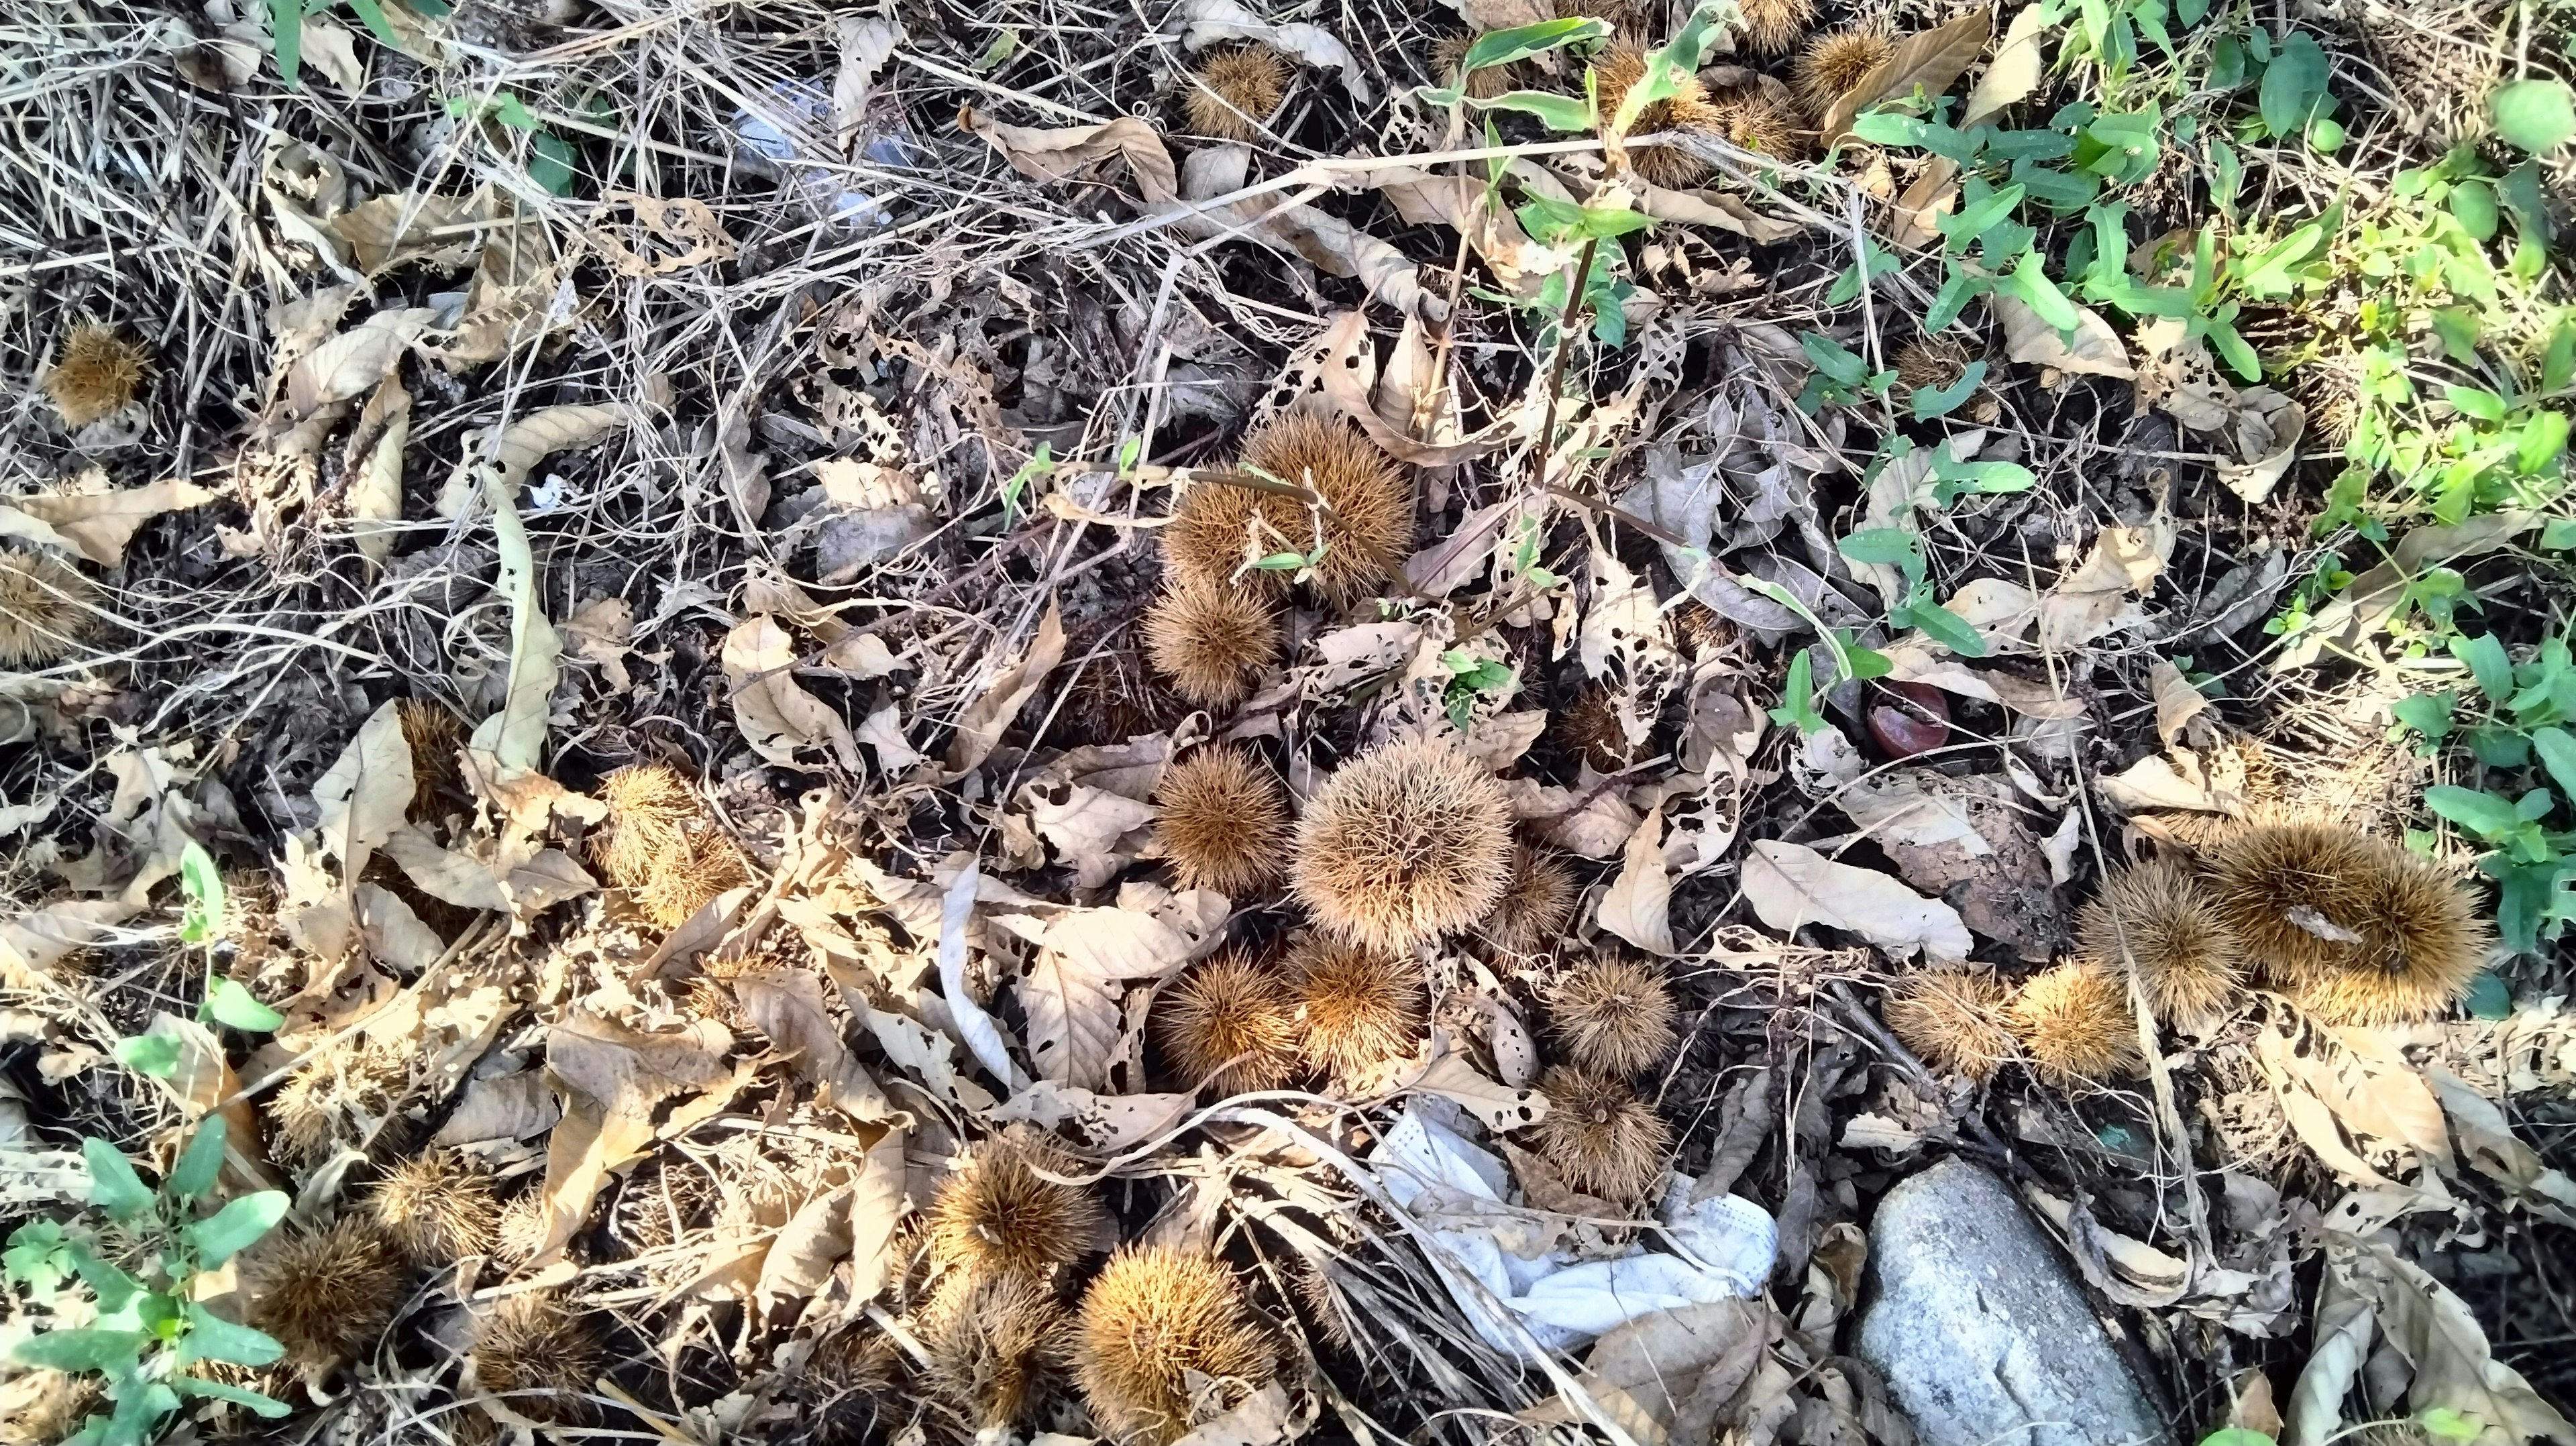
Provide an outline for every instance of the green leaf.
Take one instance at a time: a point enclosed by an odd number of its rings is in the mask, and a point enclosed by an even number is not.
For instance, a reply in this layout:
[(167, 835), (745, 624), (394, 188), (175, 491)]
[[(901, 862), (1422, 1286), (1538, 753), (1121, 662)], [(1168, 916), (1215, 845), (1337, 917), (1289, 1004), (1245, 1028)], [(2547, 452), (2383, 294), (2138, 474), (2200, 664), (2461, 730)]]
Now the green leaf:
[(257, 1367), (271, 1364), (283, 1355), (283, 1345), (262, 1332), (215, 1315), (200, 1303), (191, 1301), (184, 1308), (189, 1329), (180, 1342), (180, 1365), (206, 1360)]
[(2470, 1443), (2481, 1440), (2487, 1432), (2483, 1424), (2452, 1408), (2433, 1406), (2421, 1411), (2416, 1423), (2426, 1434), (2439, 1440)]
[(146, 1035), (121, 1038), (113, 1048), (113, 1056), (123, 1065), (140, 1073), (157, 1078), (167, 1079), (176, 1071), (180, 1057), (180, 1043), (173, 1037), (160, 1035)]
[(2197, 1446), (2274, 1446), (2275, 1438), (2266, 1433), (2242, 1427), (2228, 1427), (2210, 1433), (2201, 1439)]
[(2464, 1001), (2465, 1007), (2473, 1017), (2486, 1020), (2501, 1020), (2512, 1014), (2512, 999), (2509, 987), (2493, 970), (2484, 970), (2474, 979)]
[(1923, 566), (1919, 539), (1915, 533), (1902, 528), (1889, 527), (1863, 530), (1838, 540), (1838, 550), (1852, 561), (1919, 568)]
[(1987, 650), (1984, 638), (1966, 621), (1939, 604), (1929, 602), (1909, 607), (1907, 623), (1959, 656), (1972, 658), (1984, 656)]
[(2435, 308), (2428, 317), (2448, 356), (2464, 365), (2476, 365), (2476, 347), (2482, 333), (2482, 322), (2475, 312), (2466, 307)]
[(2437, 694), (2412, 695), (2395, 703), (2390, 711), (2398, 724), (2413, 729), (2430, 742), (2437, 743), (2448, 735), (2452, 729), (2456, 698), (2455, 694), (2447, 690)]
[(1926, 333), (1936, 334), (1950, 326), (1964, 310), (1967, 303), (1991, 289), (1991, 280), (1953, 264), (1925, 317), (1923, 328)]
[(83, 1153), (90, 1175), (89, 1200), (104, 1209), (112, 1219), (122, 1222), (138, 1218), (154, 1209), (155, 1195), (141, 1180), (131, 1164), (111, 1142), (95, 1137), (83, 1140)]
[(1293, 571), (1306, 567), (1308, 562), (1304, 554), (1293, 552), (1282, 552), (1265, 555), (1253, 564), (1256, 570), (1273, 571)]
[(1874, 110), (1855, 117), (1851, 124), (1852, 133), (1859, 139), (1874, 145), (1893, 147), (1919, 147), (1925, 140), (1927, 123), (1919, 118), (1890, 111)]
[(1857, 645), (1848, 629), (1838, 629), (1833, 637), (1847, 667), (1849, 677), (1855, 681), (1867, 681), (1886, 676), (1893, 672), (1894, 662), (1890, 655)]
[(1722, 16), (1736, 16), (1735, 7), (1720, 0), (1702, 0), (1665, 45), (1646, 53), (1643, 76), (1623, 95), (1618, 112), (1609, 122), (1607, 132), (1624, 136), (1630, 132), (1647, 106), (1677, 94), (1682, 80), (1695, 74), (1712, 33), (1719, 28)]
[(529, 177), (554, 196), (570, 196), (573, 187), (575, 152), (568, 141), (552, 132), (540, 130), (531, 137), (528, 170)]
[(2485, 181), (2472, 179), (2460, 183), (2452, 189), (2446, 201), (2447, 208), (2469, 234), (2482, 243), (2492, 240), (2499, 230), (2500, 213), (2494, 188)]
[(1579, 17), (1546, 21), (1482, 34), (1473, 41), (1461, 62), (1459, 79), (1476, 70), (1509, 64), (1571, 44), (1608, 39), (1612, 28), (1604, 21), (1591, 18)]
[(2038, 252), (2032, 251), (2025, 254), (2003, 284), (2037, 315), (2044, 324), (2061, 333), (2072, 332), (2080, 324), (2080, 316), (2073, 304), (2045, 274), (2044, 264)]
[(2484, 389), (2447, 384), (2444, 389), (2446, 398), (2460, 412), (2481, 421), (2492, 423), (2502, 422), (2507, 408), (2504, 398)]
[(184, 1233), (197, 1249), (201, 1268), (214, 1269), (268, 1232), (285, 1214), (291, 1198), (281, 1191), (265, 1191), (231, 1200), (215, 1216), (185, 1226)]
[(2560, 727), (2551, 726), (2533, 730), (2530, 735), (2534, 751), (2562, 793), (2576, 798), (2576, 738)]
[(1962, 252), (1998, 222), (2011, 215), (2024, 199), (2026, 187), (2012, 184), (1953, 215), (1936, 216), (1936, 225), (1948, 241), (1948, 249), (1955, 253)]
[(2481, 634), (2474, 637), (2454, 635), (2449, 645), (2453, 656), (2470, 668), (2481, 690), (2494, 705), (2503, 705), (2514, 692), (2512, 667), (2503, 644), (2491, 634)]
[(2511, 803), (2489, 794), (2452, 785), (2441, 785), (2427, 789), (2424, 796), (2426, 805), (2438, 815), (2469, 830), (2483, 838), (2490, 838), (2517, 833), (2525, 824)]
[(226, 1121), (220, 1114), (210, 1114), (201, 1122), (165, 1183), (172, 1195), (184, 1202), (204, 1195), (214, 1187), (223, 1160), (226, 1135)]
[(2525, 80), (2498, 88), (2489, 104), (2496, 134), (2524, 151), (2537, 154), (2552, 151), (2576, 134), (2576, 108), (2566, 83), (2554, 80)]
[(2534, 413), (2525, 424), (2516, 451), (2516, 470), (2526, 476), (2538, 475), (2564, 452), (2569, 436), (2570, 420), (2565, 413), (2545, 410)]
[(2284, 138), (2299, 131), (2326, 90), (2329, 69), (2327, 58), (2317, 42), (2305, 32), (2294, 32), (2282, 42), (2279, 52), (2265, 70), (2259, 92), (2259, 112), (2268, 134)]
[(1588, 130), (1592, 127), (1593, 114), (1589, 98), (1534, 91), (1512, 91), (1484, 100), (1470, 99), (1469, 103), (1487, 110), (1505, 110), (1531, 115), (1553, 130), (1568, 132)]
[(1848, 387), (1857, 387), (1863, 384), (1867, 375), (1867, 364), (1862, 358), (1829, 337), (1813, 332), (1803, 332), (1798, 339), (1803, 351), (1822, 374)]
[(212, 1020), (233, 1028), (256, 1033), (274, 1032), (284, 1021), (284, 1015), (259, 1000), (244, 986), (227, 977), (217, 976), (210, 981), (206, 998), (199, 1012), (200, 1021)]
[(179, 1392), (192, 1396), (221, 1400), (246, 1407), (263, 1418), (280, 1419), (291, 1413), (291, 1406), (254, 1390), (194, 1376), (180, 1375), (169, 1378), (169, 1384)]
[(142, 1332), (94, 1329), (47, 1330), (19, 1342), (10, 1354), (20, 1364), (72, 1373), (107, 1370), (111, 1366), (131, 1362), (148, 1340)]
[(192, 838), (178, 853), (178, 891), (185, 902), (178, 916), (178, 942), (183, 943), (212, 943), (224, 933), (224, 875), (214, 867), (214, 856), (206, 852), (206, 845)]
[(490, 107), (490, 115), (504, 126), (533, 134), (542, 128), (542, 123), (515, 92), (505, 90), (498, 93)]
[(1010, 522), (1016, 512), (1020, 511), (1020, 499), (1028, 483), (1051, 470), (1053, 463), (1051, 444), (1041, 441), (1028, 459), (1005, 483), (1001, 492), (1006, 526)]
[(1816, 733), (1829, 725), (1814, 707), (1811, 654), (1806, 648), (1800, 648), (1792, 657), (1784, 686), (1781, 706), (1768, 710), (1769, 715), (1777, 724), (1797, 728), (1802, 735)]
[(1982, 358), (1971, 361), (1959, 379), (1947, 388), (1916, 388), (1912, 397), (1912, 412), (1917, 421), (1927, 421), (1948, 415), (1975, 393), (1986, 375), (1987, 364)]
[(268, 0), (275, 62), (287, 89), (301, 89), (300, 75), (303, 8), (304, 0)]
[(2259, 356), (2230, 323), (2216, 323), (2209, 328), (2208, 336), (2234, 372), (2248, 382), (2260, 382), (2262, 374)]

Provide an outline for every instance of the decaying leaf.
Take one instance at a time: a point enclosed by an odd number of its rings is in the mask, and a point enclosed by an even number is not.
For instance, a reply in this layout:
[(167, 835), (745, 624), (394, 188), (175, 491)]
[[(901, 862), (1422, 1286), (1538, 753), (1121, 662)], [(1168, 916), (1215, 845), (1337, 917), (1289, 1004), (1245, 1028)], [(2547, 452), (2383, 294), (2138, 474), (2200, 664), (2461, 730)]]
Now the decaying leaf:
[(1162, 138), (1146, 121), (1124, 116), (1103, 124), (1045, 129), (1005, 125), (969, 108), (960, 116), (960, 127), (984, 138), (1018, 173), (1040, 181), (1063, 181), (1104, 162), (1122, 163), (1133, 175), (1144, 198), (1158, 203), (1178, 200), (1179, 177)]
[(1985, 4), (1936, 28), (1907, 36), (1893, 47), (1887, 57), (1858, 80), (1830, 107), (1818, 129), (1830, 147), (1847, 138), (1853, 117), (1881, 100), (1911, 96), (1919, 87), (1926, 96), (1938, 97), (1983, 54), (1992, 33), (1992, 8)]
[(1506, 1087), (1480, 1074), (1474, 1066), (1454, 1051), (1443, 1049), (1436, 1051), (1427, 1068), (1405, 1088), (1442, 1097), (1463, 1107), (1491, 1130), (1508, 1131), (1525, 1128), (1543, 1119), (1550, 1105), (1546, 1096), (1535, 1089)]
[(1669, 919), (1670, 879), (1667, 875), (1662, 844), (1664, 827), (1660, 804), (1641, 821), (1626, 845), (1621, 870), (1600, 899), (1597, 920), (1600, 927), (1657, 956), (1676, 952)]
[(460, 515), (479, 487), (513, 499), (522, 483), (538, 464), (558, 452), (575, 450), (592, 445), (629, 421), (628, 409), (618, 404), (572, 404), (545, 408), (508, 425), (494, 437), (485, 432), (468, 442), (463, 458), (444, 486), (438, 504), (439, 515), (450, 518)]
[(855, 771), (862, 767), (854, 739), (840, 714), (802, 687), (792, 675), (796, 660), (791, 640), (775, 620), (764, 614), (747, 620), (727, 633), (721, 654), (737, 722), (746, 743), (761, 756), (781, 765), (794, 765), (801, 751), (825, 747), (842, 768)]
[(979, 765), (1064, 656), (1065, 639), (1060, 612), (1051, 600), (1032, 644), (1020, 659), (1000, 671), (984, 694), (959, 719), (948, 749), (948, 768), (960, 774)]
[(2015, 297), (1998, 295), (1988, 298), (2004, 328), (2008, 356), (2015, 360), (2063, 372), (2088, 374), (2127, 379), (2136, 373), (2120, 337), (2100, 315), (2082, 306), (2075, 307), (2078, 322), (2071, 339), (2041, 320), (2035, 311)]
[(123, 567), (125, 547), (140, 524), (163, 514), (202, 506), (215, 500), (218, 494), (184, 481), (166, 480), (135, 488), (89, 491), (71, 490), (22, 494), (0, 499), (0, 510), (13, 510), (40, 521), (92, 563), (109, 568)]
[(1850, 932), (1902, 958), (1922, 951), (1934, 960), (1966, 959), (1974, 943), (1958, 913), (1944, 902), (1920, 896), (1885, 874), (1832, 861), (1806, 845), (1774, 840), (1756, 840), (1744, 862), (1743, 892), (1765, 924), (1786, 933), (1813, 924)]
[(294, 362), (285, 380), (283, 423), (292, 423), (312, 416), (327, 403), (355, 398), (371, 391), (438, 320), (438, 312), (428, 307), (380, 310), (362, 323), (319, 344)]
[(826, 1006), (820, 980), (807, 968), (781, 968), (742, 971), (733, 978), (732, 988), (746, 1015), (782, 1052), (793, 1056), (796, 1070), (815, 1086), (819, 1100), (863, 1124), (888, 1120), (893, 1112), (882, 1091), (851, 1053)]
[(370, 854), (405, 822), (414, 789), (414, 769), (410, 749), (404, 736), (396, 702), (388, 701), (371, 714), (343, 753), (314, 785), (313, 797), (320, 814), (320, 837), (328, 853), (342, 861), (345, 877), (353, 879), (363, 872)]
[(2150, 591), (2172, 551), (2177, 535), (2173, 521), (2161, 515), (2144, 527), (2117, 525), (2102, 527), (2081, 566), (2062, 577), (2038, 602), (2038, 638), (2043, 649), (2061, 651), (2090, 642), (2119, 625), (2137, 595)]

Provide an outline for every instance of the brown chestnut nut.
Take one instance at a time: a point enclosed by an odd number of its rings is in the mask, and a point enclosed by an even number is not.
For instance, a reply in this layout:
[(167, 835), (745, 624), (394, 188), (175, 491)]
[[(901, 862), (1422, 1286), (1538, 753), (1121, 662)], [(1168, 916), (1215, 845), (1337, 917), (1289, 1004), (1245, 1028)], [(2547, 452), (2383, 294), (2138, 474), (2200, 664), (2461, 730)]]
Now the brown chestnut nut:
[(1873, 699), (1865, 716), (1870, 735), (1890, 759), (1905, 759), (1943, 746), (1949, 737), (1949, 709), (1944, 692), (1928, 684), (1901, 682), (1876, 685), (1885, 696)]

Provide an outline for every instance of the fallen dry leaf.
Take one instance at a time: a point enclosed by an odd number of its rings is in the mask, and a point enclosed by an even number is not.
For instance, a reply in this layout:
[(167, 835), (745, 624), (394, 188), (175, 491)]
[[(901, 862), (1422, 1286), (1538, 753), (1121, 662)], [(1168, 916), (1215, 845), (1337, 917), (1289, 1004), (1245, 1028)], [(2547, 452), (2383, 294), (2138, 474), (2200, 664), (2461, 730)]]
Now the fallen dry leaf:
[(952, 772), (962, 774), (980, 764), (1064, 656), (1065, 638), (1060, 613), (1052, 599), (1027, 652), (997, 674), (990, 686), (959, 719), (948, 749), (947, 764)]
[(1180, 198), (1178, 176), (1161, 135), (1148, 123), (1130, 115), (1100, 124), (1047, 129), (1013, 126), (998, 122), (969, 108), (960, 114), (960, 127), (987, 140), (1014, 170), (1039, 181), (1064, 181), (1102, 163), (1122, 164), (1134, 175), (1140, 192), (1148, 202), (1172, 202)]
[(1933, 29), (1906, 36), (1894, 46), (1887, 58), (1862, 76), (1828, 110), (1818, 129), (1829, 147), (1847, 139), (1853, 117), (1881, 100), (1909, 97), (1919, 86), (1926, 96), (1938, 97), (1982, 55), (1992, 34), (1992, 6), (1984, 5)]
[(1964, 960), (1975, 945), (1958, 912), (1939, 900), (1925, 899), (1888, 875), (1832, 861), (1806, 845), (1774, 840), (1756, 840), (1744, 862), (1742, 891), (1766, 926), (1786, 933), (1813, 924), (1850, 932), (1898, 956), (1906, 958), (1920, 951), (1937, 960)]
[(2119, 336), (2101, 316), (2086, 307), (2076, 306), (2077, 325), (2070, 339), (2048, 325), (2018, 298), (1998, 294), (1988, 298), (2004, 328), (2008, 356), (2019, 361), (2060, 371), (2129, 379), (2136, 371)]
[(764, 759), (784, 765), (794, 765), (801, 751), (826, 747), (840, 767), (856, 772), (861, 766), (854, 739), (840, 714), (802, 687), (792, 675), (796, 660), (790, 638), (774, 619), (764, 614), (751, 618), (727, 633), (720, 656), (730, 689), (735, 719), (747, 744)]
[(1651, 954), (1663, 956), (1676, 952), (1668, 915), (1671, 887), (1662, 852), (1663, 816), (1660, 804), (1641, 821), (1626, 843), (1621, 870), (1601, 897), (1597, 914), (1597, 925)]

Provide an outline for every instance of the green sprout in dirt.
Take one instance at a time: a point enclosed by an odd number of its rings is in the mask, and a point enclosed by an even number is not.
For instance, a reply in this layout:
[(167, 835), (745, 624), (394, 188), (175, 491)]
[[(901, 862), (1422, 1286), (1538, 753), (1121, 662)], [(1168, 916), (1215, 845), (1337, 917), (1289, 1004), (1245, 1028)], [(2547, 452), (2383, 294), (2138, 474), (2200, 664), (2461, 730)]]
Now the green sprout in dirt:
[(2455, 687), (2402, 700), (2393, 709), (2400, 728), (2422, 736), (2427, 754), (2457, 744), (2475, 764), (2480, 788), (2441, 784), (2426, 791), (2426, 806), (2488, 847), (2479, 867), (2499, 884), (2498, 924), (2508, 947), (2525, 953), (2561, 936), (2576, 907), (2567, 886), (2576, 876), (2576, 790), (2576, 663), (2565, 634), (2544, 638), (2528, 660), (2515, 664), (2502, 643), (2489, 633), (2467, 638), (2453, 634), (2450, 651), (2474, 681), (2473, 691)]
[(97, 1137), (83, 1141), (93, 1214), (68, 1221), (37, 1219), (17, 1228), (0, 1254), (0, 1274), (39, 1328), (10, 1352), (18, 1365), (100, 1377), (108, 1412), (92, 1415), (64, 1446), (139, 1446), (156, 1438), (167, 1419), (190, 1397), (227, 1401), (272, 1419), (287, 1415), (288, 1406), (259, 1392), (194, 1373), (203, 1362), (260, 1368), (278, 1360), (284, 1349), (267, 1335), (220, 1317), (195, 1298), (197, 1280), (263, 1236), (283, 1217), (290, 1200), (280, 1191), (240, 1196), (209, 1212), (225, 1151), (224, 1119), (205, 1119), (157, 1189), (146, 1185), (115, 1145)]

